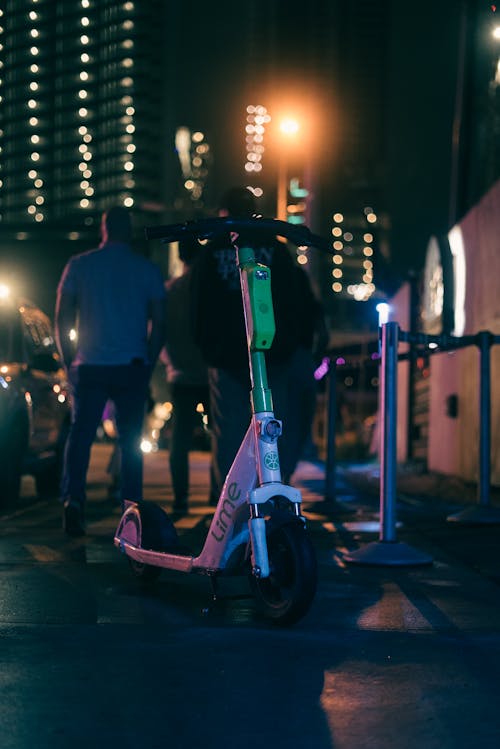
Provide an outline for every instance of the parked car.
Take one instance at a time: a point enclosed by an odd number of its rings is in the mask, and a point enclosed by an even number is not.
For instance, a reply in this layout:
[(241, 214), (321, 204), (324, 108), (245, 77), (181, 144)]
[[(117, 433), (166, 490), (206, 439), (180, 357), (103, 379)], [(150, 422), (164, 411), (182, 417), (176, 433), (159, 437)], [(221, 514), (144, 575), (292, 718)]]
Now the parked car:
[(21, 477), (26, 473), (34, 476), (38, 495), (58, 494), (64, 447), (70, 422), (70, 408), (67, 384), (55, 343), (51, 321), (35, 304), (21, 300), (15, 301), (11, 299), (6, 287), (0, 284), (0, 503), (15, 500), (19, 494)]

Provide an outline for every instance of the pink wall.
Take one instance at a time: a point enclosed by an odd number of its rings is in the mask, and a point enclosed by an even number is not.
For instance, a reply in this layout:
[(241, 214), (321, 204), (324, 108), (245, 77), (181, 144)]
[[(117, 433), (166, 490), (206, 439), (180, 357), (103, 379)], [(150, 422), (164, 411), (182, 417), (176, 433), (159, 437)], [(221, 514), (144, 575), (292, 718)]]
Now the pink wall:
[[(459, 476), (466, 480), (478, 480), (479, 406), (479, 355), (477, 347), (473, 346), (451, 353), (431, 356), (428, 466), (432, 470)], [(496, 335), (500, 335), (500, 180), (483, 198), (453, 229), (456, 239), (462, 242), (465, 265), (465, 289), (463, 299), (464, 323), (463, 335), (474, 334), (486, 329)], [(500, 344), (491, 348), (492, 448), (492, 483), (500, 486)], [(458, 394), (458, 419), (451, 419), (445, 412), (446, 397), (452, 393)]]

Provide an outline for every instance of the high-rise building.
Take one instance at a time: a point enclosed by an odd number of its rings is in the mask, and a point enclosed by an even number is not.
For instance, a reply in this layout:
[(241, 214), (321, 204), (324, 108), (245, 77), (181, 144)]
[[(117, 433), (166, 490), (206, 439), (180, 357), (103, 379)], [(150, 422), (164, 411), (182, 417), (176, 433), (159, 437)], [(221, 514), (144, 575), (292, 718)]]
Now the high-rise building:
[(161, 163), (163, 128), (162, 50), (163, 4), (160, 0), (68, 0), (58, 3), (47, 0), (4, 0), (0, 13), (0, 91), (2, 114), (0, 137), (0, 210), (2, 230), (27, 237), (36, 226), (38, 236), (63, 229), (72, 237), (90, 229), (95, 233), (100, 214), (109, 204), (121, 204), (147, 214), (162, 209)]

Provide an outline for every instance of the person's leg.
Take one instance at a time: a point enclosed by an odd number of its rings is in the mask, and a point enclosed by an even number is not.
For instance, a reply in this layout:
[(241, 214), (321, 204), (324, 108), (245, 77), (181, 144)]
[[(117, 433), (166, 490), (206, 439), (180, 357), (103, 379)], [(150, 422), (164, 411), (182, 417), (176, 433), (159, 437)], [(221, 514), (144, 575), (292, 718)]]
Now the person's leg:
[(238, 378), (221, 369), (209, 369), (210, 409), (212, 425), (211, 429), (214, 490), (220, 495), (224, 481), (244, 437), (250, 421), (250, 384), (246, 382), (244, 377)]
[[(65, 529), (69, 534), (80, 535), (79, 525), (83, 527), (83, 510), (86, 498), (86, 478), (89, 464), (91, 447), (103, 412), (107, 397), (105, 385), (101, 378), (100, 367), (80, 366), (72, 369), (69, 376), (72, 387), (72, 420), (65, 449), (63, 473), (61, 484), (61, 500), (68, 508), (70, 503), (75, 509), (69, 508), (65, 515)], [(66, 516), (72, 514), (72, 519)]]
[(193, 432), (197, 417), (196, 408), (197, 402), (195, 389), (191, 386), (178, 383), (173, 383), (171, 387), (171, 393), (173, 409), (173, 419), (169, 460), (174, 496), (174, 509), (186, 509), (189, 491), (189, 452)]
[(121, 453), (121, 496), (122, 502), (126, 500), (141, 501), (143, 494), (143, 459), (140, 446), (144, 417), (148, 383), (149, 379), (149, 369), (142, 364), (126, 365), (109, 368), (110, 372), (109, 394), (115, 405), (118, 436)]
[(275, 365), (268, 368), (268, 379), (272, 394), (273, 406), (275, 417), (283, 422), (283, 431), (281, 436), (278, 441), (278, 448), (282, 478), (285, 483), (288, 483), (294, 467), (295, 439), (294, 431), (290, 430), (290, 425), (293, 429), (293, 425), (289, 424), (290, 410), (294, 405), (290, 403), (289, 394), (289, 371), (288, 366), (283, 365), (277, 366)]

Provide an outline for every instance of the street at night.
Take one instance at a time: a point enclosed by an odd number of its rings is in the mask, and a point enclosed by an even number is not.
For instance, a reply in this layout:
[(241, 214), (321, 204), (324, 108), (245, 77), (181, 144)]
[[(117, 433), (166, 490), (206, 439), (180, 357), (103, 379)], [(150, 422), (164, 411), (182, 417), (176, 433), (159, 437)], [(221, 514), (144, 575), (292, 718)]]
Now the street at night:
[[(445, 522), (450, 511), (464, 505), (457, 501), (405, 495), (398, 504), (398, 539), (430, 555), (433, 564), (416, 567), (371, 567), (344, 563), (343, 554), (377, 538), (378, 497), (373, 492), (350, 488), (340, 470), (337, 479), (338, 505), (329, 511), (324, 501), (324, 466), (302, 462), (296, 475), (319, 564), (319, 587), (310, 612), (300, 623), (286, 630), (258, 618), (245, 578), (222, 580), (219, 601), (211, 608), (207, 578), (164, 571), (158, 582), (147, 586), (133, 578), (125, 558), (112, 545), (120, 510), (107, 494), (109, 445), (94, 446), (89, 479), (88, 530), (84, 539), (67, 539), (61, 529), (61, 512), (57, 500), (35, 501), (32, 479), (23, 477), (22, 496), (16, 507), (3, 509), (0, 569), (1, 703), (2, 749), (133, 746), (191, 749), (237, 745), (243, 749), (259, 745), (280, 748), (350, 749), (400, 747), (407, 749), (467, 749), (474, 744), (493, 749), (500, 741), (499, 688), (500, 649), (499, 526), (467, 527)], [(206, 504), (208, 488), (208, 453), (198, 452), (192, 458), (192, 498), (189, 514), (176, 523), (181, 540), (194, 549), (200, 544), (212, 509)], [(172, 498), (165, 450), (146, 456), (145, 495), (170, 510)]]

